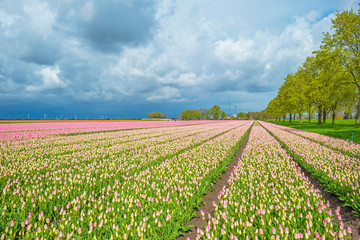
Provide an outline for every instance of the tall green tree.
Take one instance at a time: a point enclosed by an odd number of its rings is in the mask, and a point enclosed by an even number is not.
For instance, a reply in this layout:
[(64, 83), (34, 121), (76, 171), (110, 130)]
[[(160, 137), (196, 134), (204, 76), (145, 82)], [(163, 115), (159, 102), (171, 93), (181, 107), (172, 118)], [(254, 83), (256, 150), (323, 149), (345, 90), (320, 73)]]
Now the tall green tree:
[(300, 93), (298, 94), (301, 99), (297, 100), (302, 103), (305, 110), (308, 114), (308, 122), (310, 122), (314, 111), (314, 100), (312, 96), (312, 89), (313, 89), (311, 85), (313, 80), (312, 77), (314, 76), (311, 71), (309, 71), (305, 66), (305, 62), (303, 65), (299, 67), (297, 73), (296, 72), (298, 84), (300, 84), (299, 89), (300, 87)]
[(291, 96), (291, 100), (294, 113), (295, 111), (299, 116), (300, 124), (302, 123), (303, 117), (303, 113), (306, 111), (307, 107), (306, 95), (305, 94), (307, 91), (307, 87), (304, 83), (304, 81), (302, 78), (301, 72), (298, 71), (292, 76), (290, 84), (290, 89), (293, 94)]
[[(328, 111), (332, 114), (332, 123), (335, 124), (335, 118), (337, 110), (343, 109), (347, 107), (347, 105), (352, 104), (352, 100), (356, 97), (356, 89), (354, 85), (349, 83), (351, 76), (346, 70), (341, 63), (341, 58), (340, 53), (338, 49), (333, 50), (323, 48), (322, 50), (317, 52), (320, 60), (318, 61), (322, 61), (322, 65), (321, 69), (327, 82), (327, 90), (328, 90), (326, 106)], [(326, 117), (323, 113), (323, 123)]]
[(284, 103), (282, 101), (278, 93), (278, 95), (270, 101), (266, 109), (265, 110), (266, 114), (272, 115), (273, 116), (280, 121), (282, 117), (284, 122), (286, 118), (285, 114), (286, 115), (287, 114)]
[(246, 117), (246, 113), (244, 112), (241, 112), (237, 113), (237, 118), (241, 119), (245, 119)]
[(205, 120), (209, 120), (210, 118), (210, 110), (206, 108), (200, 108), (199, 110), (201, 113), (201, 119)]
[(148, 118), (167, 118), (167, 115), (160, 112), (155, 111), (147, 114)]
[(196, 109), (188, 109), (181, 112), (181, 118), (185, 120), (200, 120), (201, 118), (201, 114), (200, 110)]
[(336, 12), (336, 18), (332, 20), (332, 29), (334, 30), (333, 34), (326, 33), (323, 42), (323, 48), (339, 49), (340, 59), (341, 63), (344, 67), (350, 74), (349, 83), (353, 84), (357, 90), (356, 115), (355, 113), (356, 124), (360, 123), (359, 122), (360, 112), (360, 7), (357, 14), (353, 9), (341, 12)]
[(212, 119), (216, 120), (219, 119), (220, 115), (222, 111), (220, 107), (218, 106), (220, 105), (214, 105), (210, 110), (210, 114), (211, 112)]

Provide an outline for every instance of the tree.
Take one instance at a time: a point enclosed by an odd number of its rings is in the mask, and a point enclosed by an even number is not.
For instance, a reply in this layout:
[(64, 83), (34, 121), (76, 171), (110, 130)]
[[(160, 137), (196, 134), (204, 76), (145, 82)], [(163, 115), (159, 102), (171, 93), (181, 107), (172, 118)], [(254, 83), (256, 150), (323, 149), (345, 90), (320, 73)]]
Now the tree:
[(154, 111), (156, 112), (152, 112), (147, 114), (148, 118), (167, 118), (167, 115), (165, 114), (163, 114), (159, 112)]
[(356, 119), (355, 123), (358, 124), (360, 115), (360, 7), (357, 14), (353, 9), (346, 11), (341, 12), (337, 12), (335, 19), (332, 19), (332, 28), (335, 32), (331, 35), (326, 32), (323, 42), (322, 48), (338, 49), (341, 63), (344, 67), (350, 74), (352, 78), (349, 78), (348, 83), (352, 84), (356, 87), (357, 91), (356, 111), (355, 118)]
[(181, 113), (181, 119), (186, 120), (192, 119), (191, 118), (190, 111), (188, 110), (183, 110)]
[(300, 70), (293, 75), (292, 81), (290, 85), (291, 89), (294, 94), (292, 94), (291, 99), (293, 106), (293, 111), (297, 113), (299, 116), (300, 124), (302, 124), (302, 118), (303, 114), (307, 109), (308, 103), (306, 98), (306, 94), (308, 91), (308, 86), (304, 83), (304, 79), (301, 78), (303, 77)]
[(226, 113), (223, 111), (222, 110), (221, 117), (222, 119), (226, 119)]
[(181, 112), (181, 118), (185, 120), (197, 120), (201, 119), (201, 114), (200, 110), (194, 109), (187, 109), (189, 110), (185, 110)]
[[(323, 50), (317, 52), (323, 62), (322, 70), (327, 80), (328, 84), (328, 96), (326, 104), (328, 111), (332, 113), (332, 123), (335, 124), (336, 113), (338, 110), (346, 108), (346, 106), (352, 104), (352, 100), (356, 97), (356, 89), (353, 84), (348, 84), (349, 80), (351, 77), (349, 73), (342, 65), (340, 59), (339, 51), (337, 49), (333, 51), (330, 49), (323, 48)], [(324, 113), (323, 118), (324, 123), (326, 117)]]
[(199, 110), (201, 113), (201, 119), (205, 120), (209, 120), (210, 118), (210, 110), (206, 108), (200, 108)]
[(305, 110), (306, 110), (306, 106), (304, 100), (304, 93), (303, 95), (304, 90), (302, 80), (299, 75), (300, 74), (295, 73), (297, 74), (288, 74), (283, 85), (280, 88), (278, 94), (281, 101), (281, 107), (284, 114), (289, 113), (290, 115), (290, 123), (292, 119), (292, 115), (294, 112), (294, 121), (295, 119), (295, 113), (298, 113), (300, 118), (300, 123), (302, 123), (302, 115)]
[(214, 105), (210, 110), (210, 111), (212, 118), (212, 119), (216, 120), (219, 119), (220, 115), (222, 110), (221, 109), (218, 105)]
[(280, 121), (282, 117), (284, 122), (285, 120), (286, 116), (285, 106), (280, 98), (279, 93), (277, 96), (270, 101), (266, 109), (265, 110), (266, 113), (270, 115), (274, 116), (280, 120), (278, 121)]
[(317, 109), (318, 117), (318, 124), (325, 123), (328, 113), (332, 113), (332, 123), (335, 123), (336, 113), (341, 110), (350, 111), (351, 105), (356, 106), (355, 123), (358, 124), (360, 116), (360, 8), (357, 13), (352, 10), (341, 12), (337, 12), (335, 19), (332, 19), (334, 34), (325, 33), (324, 37), (320, 50), (313, 52), (313, 56), (307, 58), (305, 62), (300, 66), (295, 74), (288, 74), (283, 85), (279, 89), (277, 96), (270, 101), (266, 109), (266, 113), (276, 116), (283, 116), (284, 120), (287, 113), (292, 121), (292, 113), (298, 113), (301, 123), (303, 111), (307, 111), (309, 116), (309, 123), (314, 109)]
[(241, 119), (245, 119), (246, 117), (246, 113), (244, 112), (241, 112), (237, 113), (237, 118)]
[[(348, 83), (351, 76), (345, 69), (341, 63), (340, 55), (339, 49), (335, 49), (327, 48), (323, 46), (321, 50), (314, 52), (316, 54), (315, 59), (318, 75), (317, 81), (316, 83), (318, 86), (317, 90), (320, 96), (316, 101), (321, 102), (322, 106), (322, 122), (325, 123), (328, 114), (332, 112), (332, 123), (335, 123), (335, 119), (336, 113), (340, 108), (344, 108), (346, 105), (350, 104), (356, 93), (354, 86)], [(320, 118), (319, 121), (320, 124)]]
[(307, 60), (303, 65), (298, 68), (298, 72), (296, 74), (298, 77), (299, 82), (302, 84), (301, 89), (301, 91), (303, 95), (301, 100), (302, 100), (305, 107), (305, 109), (308, 114), (308, 119), (309, 123), (311, 121), (311, 117), (314, 113), (314, 100), (312, 96), (313, 92), (313, 88), (311, 84), (312, 84), (313, 78), (315, 76), (310, 69), (307, 69), (306, 62), (312, 61), (310, 60), (312, 59), (307, 59)]

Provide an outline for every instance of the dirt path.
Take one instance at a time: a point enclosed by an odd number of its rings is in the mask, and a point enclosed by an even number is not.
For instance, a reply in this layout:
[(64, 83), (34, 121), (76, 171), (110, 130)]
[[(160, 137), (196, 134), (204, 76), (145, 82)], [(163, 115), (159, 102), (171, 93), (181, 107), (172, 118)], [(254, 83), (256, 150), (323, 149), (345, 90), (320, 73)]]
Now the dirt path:
[(196, 212), (197, 216), (195, 217), (186, 224), (186, 226), (191, 225), (195, 226), (189, 230), (184, 234), (178, 237), (177, 240), (196, 239), (197, 233), (197, 229), (199, 228), (203, 229), (205, 222), (202, 218), (200, 213), (201, 209), (204, 212), (206, 221), (208, 220), (208, 215), (214, 212), (213, 202), (218, 203), (219, 201), (218, 197), (219, 193), (223, 188), (228, 186), (228, 180), (231, 175), (232, 170), (238, 163), (249, 138), (251, 130), (250, 130), (247, 135), (242, 144), (238, 149), (232, 161), (228, 164), (226, 172), (225, 172), (219, 177), (217, 181), (210, 190), (209, 190), (207, 194), (203, 196), (203, 202), (204, 203), (200, 204), (199, 208)]

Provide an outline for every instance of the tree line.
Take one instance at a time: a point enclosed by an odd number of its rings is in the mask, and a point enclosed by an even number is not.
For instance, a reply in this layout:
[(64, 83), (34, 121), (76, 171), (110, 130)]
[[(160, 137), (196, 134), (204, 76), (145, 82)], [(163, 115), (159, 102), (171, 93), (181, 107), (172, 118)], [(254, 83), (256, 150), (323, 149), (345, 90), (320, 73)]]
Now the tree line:
[(318, 124), (324, 123), (330, 114), (333, 123), (335, 123), (336, 115), (340, 111), (350, 112), (355, 110), (355, 123), (358, 124), (360, 115), (360, 9), (356, 12), (352, 9), (341, 12), (339, 10), (332, 21), (332, 33), (327, 32), (325, 33), (319, 50), (315, 51), (298, 67), (297, 72), (288, 74), (283, 84), (279, 89), (276, 97), (269, 102), (265, 112), (271, 115), (277, 120), (285, 119), (288, 115), (291, 122), (297, 113), (301, 123), (305, 113), (307, 113), (309, 122), (316, 111), (318, 119)]
[(180, 115), (181, 119), (186, 120), (208, 120), (212, 119), (215, 120), (222, 119), (226, 119), (227, 116), (225, 112), (222, 110), (221, 109), (219, 105), (215, 105), (209, 109), (205, 108), (195, 109), (191, 109), (183, 110)]
[(240, 112), (236, 114), (236, 119), (245, 120), (258, 120), (271, 119), (269, 118), (273, 117), (264, 110), (263, 111), (255, 112)]
[(149, 118), (153, 118), (162, 119), (167, 118), (167, 115), (157, 111), (153, 111), (155, 112), (151, 112), (147, 114), (148, 119)]
[(184, 120), (208, 120), (212, 119), (216, 120), (220, 119), (243, 120), (256, 120), (269, 119), (272, 117), (265, 110), (258, 112), (239, 112), (234, 115), (230, 116), (227, 115), (218, 105), (214, 105), (213, 107), (209, 109), (205, 108), (195, 109), (191, 109), (183, 110), (180, 115), (180, 118)]

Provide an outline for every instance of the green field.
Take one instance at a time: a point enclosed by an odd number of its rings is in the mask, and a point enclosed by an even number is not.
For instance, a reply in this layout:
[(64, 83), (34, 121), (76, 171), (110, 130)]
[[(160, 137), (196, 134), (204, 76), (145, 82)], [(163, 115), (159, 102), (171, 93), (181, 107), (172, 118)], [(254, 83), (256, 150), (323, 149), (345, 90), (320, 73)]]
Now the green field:
[(301, 125), (299, 120), (292, 121), (290, 124), (289, 120), (285, 121), (286, 122), (280, 121), (267, 121), (274, 123), (298, 129), (314, 132), (322, 134), (329, 136), (346, 140), (352, 140), (355, 142), (360, 143), (360, 130), (359, 126), (355, 125), (355, 120), (352, 119), (348, 120), (336, 120), (334, 125), (330, 122), (332, 121), (328, 119), (326, 123), (319, 125), (317, 124), (317, 120), (313, 119), (310, 123), (306, 119)]

